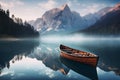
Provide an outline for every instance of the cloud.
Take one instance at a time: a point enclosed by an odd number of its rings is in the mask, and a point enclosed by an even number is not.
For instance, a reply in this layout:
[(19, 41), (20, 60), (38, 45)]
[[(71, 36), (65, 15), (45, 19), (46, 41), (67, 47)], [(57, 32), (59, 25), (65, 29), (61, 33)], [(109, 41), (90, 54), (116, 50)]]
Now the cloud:
[(6, 0), (1, 0), (0, 3), (2, 7), (6, 9), (13, 8), (17, 6), (25, 5), (24, 4), (22, 1), (18, 0), (10, 0), (12, 1)]
[(0, 77), (7, 75), (9, 75), (9, 73), (12, 77), (15, 73), (14, 71), (6, 71), (8, 70), (5, 71), (0, 74)]
[(11, 2), (7, 3), (3, 1), (0, 1), (1, 6), (4, 8), (11, 8), (15, 5)]
[(82, 1), (75, 0), (73, 1), (69, 1), (67, 2), (71, 9), (75, 11), (80, 13), (81, 16), (87, 15), (89, 13), (94, 13), (103, 8), (107, 6), (105, 3), (100, 4), (102, 3), (97, 3), (91, 2), (93, 3), (88, 2), (84, 3), (86, 2), (83, 3)]
[(53, 0), (49, 0), (46, 2), (42, 2), (38, 3), (38, 6), (42, 9), (48, 10), (56, 7), (57, 3)]
[(46, 69), (45, 72), (46, 75), (50, 78), (56, 77), (55, 76), (55, 71), (54, 71), (50, 69)]
[(57, 0), (0, 0), (0, 4), (2, 5), (3, 9), (9, 9), (11, 13), (11, 14), (15, 14), (16, 17), (19, 17), (23, 19), (24, 20), (32, 20), (38, 18), (39, 18), (47, 11), (54, 8), (59, 7), (64, 4), (67, 3), (72, 11), (76, 11), (76, 12), (80, 13), (81, 16), (83, 16), (89, 13), (93, 13), (109, 5), (109, 7), (111, 3), (102, 2), (100, 3), (99, 1), (95, 2), (88, 1), (78, 0), (59, 0), (61, 1)]
[(80, 12), (82, 16), (83, 16), (89, 13), (94, 13), (101, 9), (102, 8), (106, 7), (106, 5), (104, 4), (94, 4), (87, 6), (82, 6), (86, 8), (83, 8)]

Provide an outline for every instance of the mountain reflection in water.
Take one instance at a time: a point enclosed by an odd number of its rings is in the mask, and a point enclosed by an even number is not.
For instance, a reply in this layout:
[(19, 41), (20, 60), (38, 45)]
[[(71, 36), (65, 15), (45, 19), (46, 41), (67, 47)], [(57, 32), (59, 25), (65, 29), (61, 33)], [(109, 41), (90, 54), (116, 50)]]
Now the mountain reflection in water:
[[(0, 51), (1, 54), (0, 59), (0, 74), (1, 74), (3, 69), (7, 67), (9, 70), (10, 66), (10, 60), (13, 64), (17, 61), (23, 60), (22, 59), (25, 55), (25, 57), (34, 58), (40, 61), (42, 61), (43, 64), (47, 67), (55, 71), (59, 70), (61, 73), (65, 75), (68, 74), (69, 70), (69, 68), (65, 67), (67, 66), (62, 65), (58, 57), (59, 57), (58, 52), (52, 53), (55, 51), (51, 52), (51, 49), (45, 46), (44, 48), (44, 46), (40, 47), (37, 46), (39, 46), (39, 42), (33, 41), (1, 41), (0, 44), (1, 44), (0, 47), (1, 50)], [(43, 51), (40, 50), (42, 49)]]
[(65, 75), (69, 72), (69, 68), (65, 67), (67, 66), (62, 65), (62, 63), (60, 61), (59, 57), (59, 53), (58, 48), (54, 47), (56, 48), (49, 47), (49, 45), (45, 46), (47, 45), (40, 45), (40, 47), (35, 50), (34, 53), (30, 54), (29, 57), (33, 58), (37, 58), (35, 59), (42, 61), (45, 66), (48, 67), (53, 70), (56, 71), (58, 70)]
[(13, 63), (18, 60), (18, 61), (22, 59), (23, 55), (26, 56), (31, 53), (34, 49), (35, 47), (39, 45), (38, 42), (32, 41), (26, 40), (28, 41), (0, 41), (0, 73), (1, 73), (3, 68), (7, 67), (8, 69), (10, 66), (10, 62), (12, 59), (12, 63)]
[[(8, 72), (11, 72), (8, 70), (13, 70), (15, 74), (20, 73), (15, 70), (17, 69), (22, 71), (24, 72), (20, 74), (21, 76), (19, 79), (25, 80), (28, 79), (33, 79), (37, 80), (42, 79), (49, 79), (56, 80), (60, 79), (65, 80), (76, 80), (83, 79), (81, 80), (91, 79), (95, 80), (100, 79), (98, 80), (112, 79), (119, 80), (120, 78), (120, 62), (119, 64), (120, 58), (120, 42), (118, 41), (96, 41), (91, 41), (81, 42), (76, 44), (68, 43), (63, 43), (63, 44), (74, 48), (77, 49), (93, 53), (98, 55), (99, 56), (99, 60), (97, 68), (97, 72), (96, 73), (96, 69), (85, 65), (76, 63), (77, 62), (68, 61), (61, 59), (59, 55), (60, 55), (59, 45), (58, 43), (56, 44), (41, 43), (34, 41), (0, 41), (0, 74), (0, 80), (12, 80), (12, 79), (14, 76), (15, 78), (15, 80), (19, 80), (18, 79), (18, 75), (16, 78), (16, 75), (11, 74), (8, 79), (7, 77), (7, 73), (5, 76), (5, 70)], [(30, 70), (26, 71), (28, 70), (25, 68), (30, 68)], [(38, 72), (33, 72), (37, 70), (40, 71)], [(25, 76), (23, 74), (29, 74)], [(19, 67), (20, 65), (24, 67)], [(5, 69), (7, 68), (9, 68), (10, 69)], [(22, 64), (23, 62), (24, 64), (24, 65)], [(16, 67), (13, 66), (16, 65)], [(11, 65), (10, 63), (11, 61)], [(19, 62), (19, 66), (18, 64)], [(49, 78), (48, 76), (49, 74)]]

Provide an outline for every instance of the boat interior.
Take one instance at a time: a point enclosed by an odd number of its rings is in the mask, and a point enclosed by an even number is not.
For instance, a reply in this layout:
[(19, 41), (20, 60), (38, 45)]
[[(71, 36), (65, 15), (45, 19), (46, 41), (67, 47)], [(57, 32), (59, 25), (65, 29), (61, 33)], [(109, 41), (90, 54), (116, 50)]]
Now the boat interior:
[(63, 51), (70, 54), (71, 55), (75, 56), (88, 57), (95, 57), (96, 55), (86, 52), (74, 49), (64, 46), (61, 47), (62, 51)]

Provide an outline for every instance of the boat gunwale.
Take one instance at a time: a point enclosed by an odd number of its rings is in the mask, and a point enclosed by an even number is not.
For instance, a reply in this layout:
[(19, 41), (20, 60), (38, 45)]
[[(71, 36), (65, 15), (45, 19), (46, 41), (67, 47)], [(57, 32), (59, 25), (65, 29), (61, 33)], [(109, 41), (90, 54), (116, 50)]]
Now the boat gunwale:
[[(61, 50), (60, 56), (69, 59), (70, 60), (76, 61), (82, 63), (88, 64), (91, 65), (91, 66), (96, 67), (99, 59), (99, 56), (95, 54), (89, 52), (78, 50), (70, 47), (67, 47), (68, 46), (60, 45), (60, 50)], [(90, 54), (91, 56), (87, 55), (87, 54)], [(81, 56), (79, 56), (79, 53)], [(73, 54), (72, 56), (71, 54)], [(84, 61), (82, 59), (84, 59)], [(78, 56), (77, 53), (78, 53)], [(85, 55), (83, 56), (83, 55)], [(75, 50), (75, 51), (74, 51)], [(83, 53), (82, 52), (83, 52)], [(75, 54), (75, 55), (74, 55)], [(81, 60), (82, 60), (82, 61)]]
[[(92, 53), (79, 50), (66, 46), (65, 46), (61, 44), (61, 46), (60, 44), (60, 50), (71, 56), (80, 57), (96, 57), (96, 58), (100, 56), (97, 55)], [(69, 51), (73, 53), (71, 54), (74, 54), (73, 51), (67, 49), (71, 49), (77, 51), (81, 52), (92, 55), (94, 56), (83, 56), (71, 55), (67, 53), (70, 53), (63, 50), (68, 50)], [(68, 48), (66, 49), (62, 48), (61, 49), (62, 46), (66, 48)], [(78, 52), (78, 54), (79, 54), (79, 53)]]
[[(96, 55), (94, 56), (80, 56), (68, 54), (68, 53), (62, 50), (61, 49), (62, 52), (70, 56), (81, 58), (97, 58), (100, 57)], [(92, 54), (92, 53), (88, 53), (91, 54)], [(73, 54), (73, 53), (72, 52), (72, 54)], [(95, 54), (93, 54), (93, 55), (94, 55)]]

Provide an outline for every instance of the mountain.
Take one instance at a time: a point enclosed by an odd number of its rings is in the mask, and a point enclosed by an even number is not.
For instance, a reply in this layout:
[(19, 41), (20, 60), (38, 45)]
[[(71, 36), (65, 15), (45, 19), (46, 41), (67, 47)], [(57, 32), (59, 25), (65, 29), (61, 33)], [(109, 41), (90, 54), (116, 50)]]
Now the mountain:
[(117, 4), (113, 7), (108, 10), (106, 14), (101, 17), (95, 24), (89, 27), (88, 28), (81, 31), (81, 29), (79, 32), (87, 34), (98, 35), (120, 35), (120, 3), (118, 4)]
[(62, 34), (67, 33), (79, 31), (80, 33), (82, 29), (82, 31), (89, 29), (93, 24), (99, 23), (97, 22), (102, 21), (101, 19), (109, 13), (113, 11), (118, 9), (119, 4), (115, 5), (117, 6), (111, 7), (106, 7), (102, 9), (97, 12), (88, 14), (82, 17), (81, 18), (80, 14), (74, 11), (71, 11), (68, 5), (66, 4), (63, 5), (59, 8), (55, 8), (45, 12), (41, 18), (38, 18), (34, 21), (30, 21), (29, 23), (34, 26), (36, 30), (44, 34), (45, 33), (47, 34), (48, 32), (48, 34), (56, 32), (59, 34), (60, 33), (64, 33)]
[(102, 9), (97, 12), (93, 13), (90, 13), (86, 15), (83, 17), (86, 21), (86, 26), (89, 26), (95, 24), (96, 22), (97, 21), (103, 16), (107, 13), (108, 13), (111, 8), (112, 7), (106, 7)]
[(22, 19), (18, 18), (16, 18), (13, 14), (11, 19), (9, 15), (10, 15), (10, 14), (9, 10), (6, 10), (6, 11), (1, 8), (0, 9), (0, 38), (1, 38), (5, 37), (3, 38), (10, 37), (36, 37), (40, 34), (32, 27), (34, 26), (32, 26), (26, 22), (24, 22), (23, 24)]
[(42, 17), (43, 18), (39, 18), (34, 21), (30, 22), (35, 28), (36, 29), (41, 32), (43, 32), (41, 33), (55, 31), (59, 32), (63, 31), (65, 32), (74, 31), (79, 29), (83, 29), (85, 28), (84, 24), (85, 26), (85, 20), (79, 15), (80, 14), (74, 11), (71, 11), (68, 5), (66, 4), (65, 4), (63, 5), (59, 8), (55, 8), (45, 12)]

